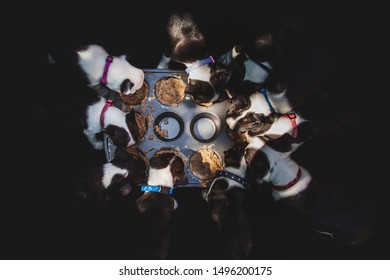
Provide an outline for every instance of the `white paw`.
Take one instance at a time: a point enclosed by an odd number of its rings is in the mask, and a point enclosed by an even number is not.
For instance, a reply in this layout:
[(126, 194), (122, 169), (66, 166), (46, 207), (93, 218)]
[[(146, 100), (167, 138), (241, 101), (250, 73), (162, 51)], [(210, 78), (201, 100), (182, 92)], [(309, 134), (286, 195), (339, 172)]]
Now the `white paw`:
[(103, 141), (99, 141), (95, 143), (93, 144), (95, 145), (93, 145), (96, 150), (102, 150), (104, 148), (104, 144)]
[(169, 64), (167, 63), (160, 63), (157, 65), (157, 69), (168, 69), (169, 68)]

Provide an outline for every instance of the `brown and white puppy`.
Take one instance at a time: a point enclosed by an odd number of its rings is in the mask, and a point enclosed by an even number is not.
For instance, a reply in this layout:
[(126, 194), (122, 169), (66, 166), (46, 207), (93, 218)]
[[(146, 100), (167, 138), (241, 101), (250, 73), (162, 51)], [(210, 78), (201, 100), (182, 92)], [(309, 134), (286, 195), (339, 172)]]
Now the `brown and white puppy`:
[(212, 181), (205, 196), (205, 198), (211, 206), (211, 214), (212, 220), (216, 223), (218, 232), (220, 236), (226, 256), (232, 259), (243, 259), (247, 258), (252, 248), (252, 238), (248, 222), (243, 207), (247, 184), (246, 179), (246, 173), (247, 165), (244, 158), (246, 143), (237, 143), (232, 147), (224, 152), (224, 158), (225, 166), (223, 171), (218, 172), (219, 176)]
[(80, 84), (85, 84), (93, 88), (99, 93), (100, 88), (108, 89), (120, 93), (127, 94), (132, 94), (143, 85), (144, 79), (144, 71), (132, 65), (127, 59), (127, 55), (123, 54), (111, 54), (104, 48), (100, 45), (92, 43), (78, 42), (79, 43), (62, 44), (58, 47), (52, 46), (48, 55), (50, 64), (57, 67), (64, 80), (60, 82), (77, 82)]
[(76, 50), (77, 56), (77, 63), (88, 82), (89, 85), (93, 87), (99, 85), (103, 85), (116, 92), (126, 94), (126, 95), (135, 93), (135, 91), (142, 87), (144, 80), (144, 73), (142, 70), (135, 67), (128, 62), (125, 55), (115, 56), (110, 55), (102, 46), (95, 44), (91, 44), (81, 47)]
[(300, 146), (314, 135), (316, 131), (316, 127), (314, 123), (308, 120), (307, 120), (297, 113), (293, 112), (285, 114), (272, 113), (266, 116), (261, 113), (257, 113), (249, 111), (234, 119), (232, 112), (228, 111), (226, 120), (228, 132), (230, 136), (243, 142), (246, 142), (246, 135), (251, 137), (258, 136), (263, 136), (263, 139), (266, 139), (268, 144), (272, 146), (272, 142), (278, 142), (281, 140), (273, 141), (281, 137), (282, 137), (286, 143), (289, 142), (292, 151), (297, 150)]
[(114, 106), (112, 102), (102, 97), (94, 96), (82, 102), (86, 102), (82, 110), (81, 122), (83, 126), (83, 132), (93, 147), (99, 150), (103, 149), (103, 144), (102, 133), (107, 133), (110, 137), (115, 145), (121, 147), (129, 147), (133, 145), (138, 141), (139, 129), (135, 117), (135, 112), (132, 108), (131, 112), (126, 113)]
[[(88, 201), (96, 205), (102, 205), (112, 198), (112, 196), (121, 195), (119, 196), (126, 195), (132, 191), (135, 186), (145, 180), (147, 176), (147, 161), (143, 157), (123, 151), (122, 156), (116, 156), (112, 161), (96, 167), (92, 169), (82, 181), (80, 186), (77, 191), (77, 197), (86, 201)], [(119, 147), (116, 151), (120, 151)]]
[(166, 28), (169, 42), (168, 46), (164, 51), (160, 61), (157, 66), (158, 69), (168, 69), (171, 61), (185, 65), (188, 76), (188, 83), (185, 90), (185, 94), (190, 94), (193, 100), (198, 104), (204, 106), (209, 106), (216, 102), (220, 102), (226, 99), (224, 88), (224, 82), (222, 78), (224, 71), (223, 69), (219, 69), (213, 57), (208, 53), (207, 48), (206, 41), (196, 21), (190, 13), (182, 11), (178, 11), (173, 13), (169, 16)]
[(248, 95), (259, 89), (259, 85), (261, 85), (265, 82), (272, 70), (276, 57), (276, 52), (274, 35), (268, 31), (263, 31), (245, 38), (226, 53), (220, 56), (218, 60), (221, 63), (227, 66), (230, 72), (226, 80), (225, 88), (230, 99), (232, 99), (239, 95)]
[(259, 137), (248, 137), (249, 144), (246, 148), (245, 159), (248, 165), (248, 175), (252, 182), (259, 184), (266, 182), (272, 186), (272, 195), (275, 201), (279, 201), (290, 206), (305, 217), (316, 229), (320, 233), (326, 234), (339, 241), (348, 244), (355, 244), (362, 243), (368, 240), (372, 233), (372, 217), (368, 208), (358, 209), (348, 206), (345, 202), (334, 195), (331, 186), (327, 186), (319, 183), (309, 172), (290, 157), (291, 152), (281, 152), (274, 149), (267, 145), (265, 141)]
[(149, 166), (147, 184), (141, 187), (142, 195), (136, 201), (136, 205), (141, 215), (141, 219), (143, 223), (144, 236), (147, 241), (144, 249), (145, 255), (153, 259), (166, 259), (169, 253), (171, 233), (170, 230), (172, 217), (174, 210), (177, 206), (173, 196), (173, 189), (178, 185), (187, 183), (188, 179), (185, 170), (185, 162), (176, 150), (168, 149), (162, 149), (155, 154), (149, 161)]

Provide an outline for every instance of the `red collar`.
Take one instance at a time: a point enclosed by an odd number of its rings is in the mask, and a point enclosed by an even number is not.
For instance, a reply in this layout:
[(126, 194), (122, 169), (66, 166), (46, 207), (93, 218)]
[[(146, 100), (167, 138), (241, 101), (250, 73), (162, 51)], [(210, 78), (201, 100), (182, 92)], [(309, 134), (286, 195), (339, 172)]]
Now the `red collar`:
[(292, 124), (292, 134), (293, 138), (297, 138), (298, 136), (298, 130), (296, 120), (297, 117), (295, 113), (288, 113), (283, 115), (284, 117), (289, 118)]
[(110, 66), (113, 60), (113, 56), (109, 56), (111, 55), (107, 56), (106, 61), (106, 62), (102, 78), (101, 79), (101, 83), (104, 85), (108, 84), (107, 83), (107, 74)]
[(113, 101), (110, 99), (108, 99), (105, 104), (101, 112), (100, 119), (100, 124), (102, 129), (104, 129), (104, 117), (106, 110), (107, 112), (108, 107), (113, 106)]
[(279, 191), (285, 190), (288, 189), (297, 183), (301, 176), (301, 170), (299, 167), (297, 174), (295, 178), (287, 184), (282, 186), (277, 186), (273, 185), (273, 189)]

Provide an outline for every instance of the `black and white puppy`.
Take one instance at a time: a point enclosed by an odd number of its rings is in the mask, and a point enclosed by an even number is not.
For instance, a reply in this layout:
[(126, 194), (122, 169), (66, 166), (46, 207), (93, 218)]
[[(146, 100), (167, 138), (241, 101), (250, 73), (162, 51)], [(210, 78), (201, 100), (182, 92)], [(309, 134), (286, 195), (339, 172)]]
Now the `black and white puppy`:
[[(272, 141), (281, 137), (286, 141), (290, 142), (292, 151), (297, 150), (301, 145), (312, 137), (316, 132), (316, 125), (312, 122), (304, 118), (300, 115), (298, 113), (292, 112), (285, 114), (272, 113), (266, 116), (261, 113), (256, 113), (249, 110), (236, 118), (234, 118), (234, 112), (228, 111), (226, 120), (228, 135), (245, 143), (247, 135), (251, 137), (258, 136), (263, 136), (263, 139), (267, 139), (267, 144), (272, 145)], [(278, 140), (274, 142), (280, 142)]]
[[(105, 133), (109, 135), (115, 145), (121, 147), (129, 147), (133, 145), (138, 141), (139, 131), (135, 116), (135, 112), (132, 108), (131, 112), (126, 113), (114, 106), (110, 99), (107, 100), (102, 97), (97, 97), (95, 92), (95, 94), (83, 100), (83, 102), (81, 113), (81, 123), (83, 127), (83, 132), (93, 147), (99, 150), (103, 149), (103, 143), (102, 134)], [(87, 87), (86, 87), (87, 90), (94, 91)]]
[(205, 196), (205, 198), (211, 206), (211, 214), (212, 220), (216, 223), (218, 232), (222, 241), (222, 245), (225, 251), (225, 255), (232, 259), (243, 259), (247, 258), (252, 248), (252, 238), (249, 226), (243, 207), (244, 199), (247, 185), (246, 176), (247, 165), (244, 157), (245, 151), (246, 143), (237, 143), (232, 147), (224, 152), (224, 161), (225, 165), (224, 170), (218, 172), (217, 177), (211, 183)]
[[(92, 169), (82, 181), (80, 186), (77, 191), (77, 197), (95, 204), (96, 205), (102, 205), (116, 195), (126, 195), (130, 193), (136, 185), (144, 181), (147, 176), (147, 161), (141, 156), (131, 153), (123, 152), (124, 156), (118, 157), (117, 155), (112, 161), (96, 167)], [(121, 149), (117, 149), (118, 152)]]
[[(174, 210), (177, 206), (173, 195), (173, 189), (180, 184), (186, 184), (188, 180), (185, 170), (185, 162), (181, 155), (176, 150), (168, 149), (163, 149), (154, 154), (149, 161), (149, 166), (147, 184), (140, 187), (143, 193), (136, 201), (136, 205), (140, 213), (143, 224), (144, 237), (147, 241), (144, 247), (145, 254), (148, 258), (157, 259), (166, 259), (168, 255), (170, 246), (170, 225)], [(152, 234), (149, 237), (148, 233)]]
[(339, 241), (348, 244), (355, 244), (362, 243), (368, 240), (372, 233), (372, 219), (369, 208), (356, 209), (349, 206), (342, 200), (333, 194), (331, 186), (327, 186), (319, 183), (309, 172), (290, 157), (291, 152), (281, 152), (274, 149), (268, 145), (264, 140), (259, 137), (248, 137), (249, 144), (246, 148), (245, 159), (248, 166), (248, 176), (251, 182), (256, 182), (259, 184), (266, 182), (272, 186), (272, 195), (275, 201), (279, 201), (290, 206), (305, 217), (316, 229), (320, 233), (326, 234)]
[(276, 52), (274, 35), (271, 32), (265, 31), (254, 35), (248, 36), (238, 43), (229, 51), (219, 57), (218, 61), (227, 66), (229, 70), (229, 74), (226, 80), (225, 88), (228, 96), (231, 99), (239, 95), (247, 95), (252, 93), (257, 90), (266, 80), (271, 72), (276, 58)]
[(144, 80), (144, 71), (132, 65), (127, 59), (127, 55), (123, 54), (111, 54), (103, 47), (97, 44), (73, 43), (69, 45), (62, 44), (58, 47), (52, 47), (48, 55), (49, 56), (51, 65), (56, 65), (65, 82), (75, 82), (88, 85), (104, 97), (104, 93), (99, 92), (108, 90), (107, 89), (120, 93), (126, 94), (126, 95), (135, 93), (135, 91), (142, 87)]
[(135, 91), (142, 87), (144, 80), (144, 72), (140, 69), (135, 67), (128, 62), (125, 55), (115, 56), (110, 55), (102, 46), (95, 44), (92, 44), (78, 48), (76, 51), (78, 58), (77, 63), (84, 74), (90, 86), (97, 86), (101, 84), (116, 92), (126, 94), (126, 95), (135, 93)]
[(194, 101), (198, 104), (206, 107), (226, 99), (223, 77), (224, 70), (220, 69), (212, 56), (208, 53), (207, 48), (206, 41), (197, 23), (190, 13), (181, 11), (172, 13), (169, 17), (166, 28), (169, 42), (168, 46), (164, 51), (160, 61), (157, 66), (158, 69), (168, 69), (171, 61), (185, 65), (188, 76), (188, 83), (184, 92), (190, 94)]

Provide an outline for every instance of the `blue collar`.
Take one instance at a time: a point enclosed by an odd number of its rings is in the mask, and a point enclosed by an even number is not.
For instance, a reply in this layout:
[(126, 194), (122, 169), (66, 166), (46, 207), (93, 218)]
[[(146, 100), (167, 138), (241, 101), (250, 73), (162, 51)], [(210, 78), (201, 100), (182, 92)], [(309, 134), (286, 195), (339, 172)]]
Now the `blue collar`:
[(247, 187), (248, 183), (246, 180), (234, 174), (227, 171), (217, 170), (216, 173), (216, 175), (223, 176), (233, 180), (239, 183), (245, 187)]
[(260, 91), (263, 95), (272, 113), (275, 113), (275, 110), (272, 105), (269, 99), (265, 88), (263, 86), (262, 88), (261, 86)]
[(160, 193), (165, 194), (172, 195), (173, 191), (173, 188), (165, 186), (153, 185), (142, 185), (141, 187), (141, 191), (144, 192), (149, 192)]
[(215, 62), (212, 56), (209, 56), (208, 58), (198, 61), (193, 64), (185, 69), (186, 73), (188, 74), (192, 71), (202, 66), (210, 63), (214, 63)]

